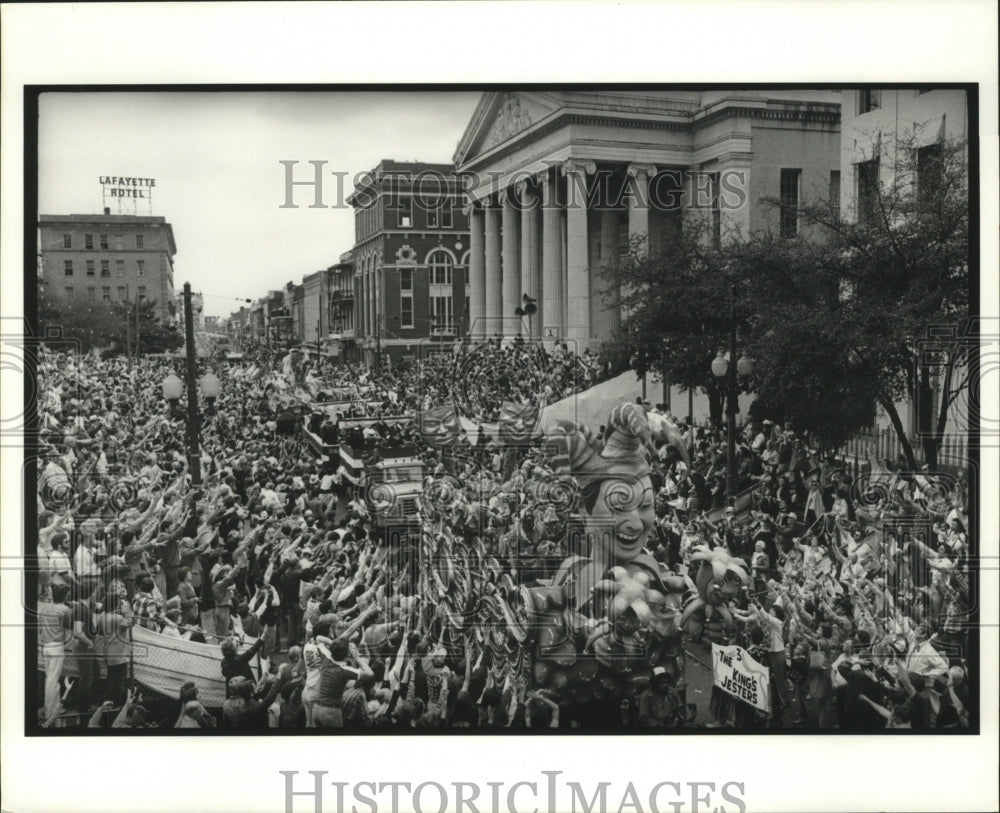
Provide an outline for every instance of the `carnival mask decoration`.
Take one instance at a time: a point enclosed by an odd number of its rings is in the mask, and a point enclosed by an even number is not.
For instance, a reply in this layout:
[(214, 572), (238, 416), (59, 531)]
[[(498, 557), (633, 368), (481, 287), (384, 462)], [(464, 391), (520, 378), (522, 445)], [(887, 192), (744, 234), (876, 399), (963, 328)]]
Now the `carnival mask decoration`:
[(710, 549), (703, 545), (697, 547), (691, 557), (692, 564), (700, 563), (694, 577), (696, 593), (685, 607), (679, 623), (682, 628), (696, 611), (703, 610), (707, 620), (717, 611), (725, 621), (727, 626), (732, 626), (732, 618), (728, 604), (737, 597), (741, 585), (747, 585), (750, 581), (745, 562), (741, 559), (730, 556), (728, 552), (721, 548)]
[(419, 430), (425, 442), (432, 446), (439, 447), (456, 443), (462, 431), (456, 408), (452, 405), (446, 404), (421, 411), (419, 417)]
[(506, 400), (502, 405), (500, 413), (498, 432), (500, 438), (506, 445), (519, 445), (527, 443), (533, 435), (537, 425), (540, 412), (539, 407), (535, 404), (522, 405)]

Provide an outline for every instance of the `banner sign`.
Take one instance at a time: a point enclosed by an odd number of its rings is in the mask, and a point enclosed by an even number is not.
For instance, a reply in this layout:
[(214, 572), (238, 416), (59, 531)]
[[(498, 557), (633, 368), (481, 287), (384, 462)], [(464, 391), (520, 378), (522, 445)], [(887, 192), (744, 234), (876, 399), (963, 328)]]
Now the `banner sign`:
[(740, 646), (722, 646), (712, 644), (714, 685), (738, 699), (763, 711), (770, 711), (769, 669), (756, 661)]

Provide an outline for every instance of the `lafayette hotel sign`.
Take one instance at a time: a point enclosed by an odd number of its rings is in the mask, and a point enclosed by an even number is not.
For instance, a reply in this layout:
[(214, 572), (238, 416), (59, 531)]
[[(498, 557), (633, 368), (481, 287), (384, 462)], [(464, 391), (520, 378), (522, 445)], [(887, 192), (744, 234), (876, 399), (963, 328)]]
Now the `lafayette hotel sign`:
[(151, 197), (152, 189), (155, 185), (155, 179), (149, 178), (106, 176), (100, 176), (100, 183), (110, 198), (128, 198), (143, 199)]

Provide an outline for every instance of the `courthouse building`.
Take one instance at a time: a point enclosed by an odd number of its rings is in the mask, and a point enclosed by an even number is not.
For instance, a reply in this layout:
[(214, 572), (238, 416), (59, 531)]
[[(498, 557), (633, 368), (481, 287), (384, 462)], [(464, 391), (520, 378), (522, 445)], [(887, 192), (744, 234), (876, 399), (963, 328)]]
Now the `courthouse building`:
[[(840, 93), (833, 91), (706, 90), (702, 91), (540, 91), (484, 94), (458, 145), (453, 161), (469, 195), (470, 326), (475, 335), (527, 333), (549, 339), (571, 339), (581, 351), (611, 337), (621, 323), (620, 311), (602, 268), (635, 239), (653, 253), (676, 233), (688, 211), (699, 210), (718, 237), (770, 228), (793, 238), (799, 227), (795, 213), (800, 198), (839, 195), (840, 155)], [(525, 294), (538, 300), (538, 314), (528, 321), (514, 314)], [(782, 213), (760, 202), (764, 198), (782, 199)]]
[(71, 308), (77, 303), (87, 301), (121, 302), (154, 301), (156, 314), (164, 324), (173, 323), (176, 311), (173, 277), (173, 259), (177, 251), (171, 224), (161, 216), (112, 215), (107, 207), (103, 214), (39, 215), (39, 230), (41, 271), (48, 295), (56, 308)]

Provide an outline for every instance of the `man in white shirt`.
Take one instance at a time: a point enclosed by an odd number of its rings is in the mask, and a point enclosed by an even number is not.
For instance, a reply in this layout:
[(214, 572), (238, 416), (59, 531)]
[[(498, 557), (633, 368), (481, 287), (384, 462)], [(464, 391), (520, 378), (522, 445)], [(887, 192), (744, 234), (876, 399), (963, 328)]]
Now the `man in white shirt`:
[(99, 582), (100, 574), (100, 569), (97, 565), (93, 550), (94, 540), (92, 533), (83, 533), (82, 542), (77, 549), (74, 558), (74, 569), (77, 579), (85, 589), (85, 595), (89, 595)]
[(925, 624), (920, 624), (915, 631), (913, 641), (907, 655), (905, 665), (908, 672), (934, 678), (946, 676), (948, 669), (948, 662), (942, 655), (935, 650), (929, 639), (928, 629)]

